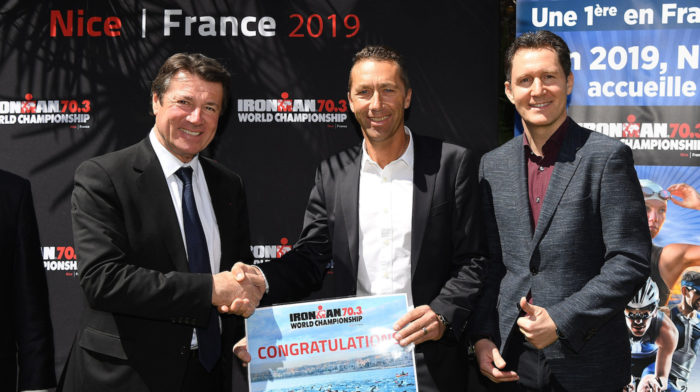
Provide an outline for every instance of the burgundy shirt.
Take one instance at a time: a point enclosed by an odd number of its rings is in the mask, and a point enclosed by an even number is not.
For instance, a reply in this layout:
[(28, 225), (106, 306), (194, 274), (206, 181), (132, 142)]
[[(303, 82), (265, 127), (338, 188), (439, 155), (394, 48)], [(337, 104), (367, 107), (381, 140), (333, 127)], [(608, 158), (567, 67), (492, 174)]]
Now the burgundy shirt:
[(542, 206), (560, 148), (567, 131), (570, 119), (568, 117), (547, 141), (542, 148), (543, 156), (536, 155), (532, 150), (526, 135), (523, 135), (523, 144), (525, 152), (525, 157), (527, 165), (528, 183), (528, 192), (531, 215), (531, 222), (533, 230), (537, 226), (538, 220)]

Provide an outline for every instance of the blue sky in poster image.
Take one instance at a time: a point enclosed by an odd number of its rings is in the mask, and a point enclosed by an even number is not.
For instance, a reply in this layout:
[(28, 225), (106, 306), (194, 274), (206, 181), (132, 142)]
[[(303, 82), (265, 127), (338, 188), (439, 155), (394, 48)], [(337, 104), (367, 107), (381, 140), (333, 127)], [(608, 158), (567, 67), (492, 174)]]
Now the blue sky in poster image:
[[(653, 241), (657, 246), (665, 246), (672, 243), (684, 243), (700, 245), (700, 211), (681, 207), (669, 201), (667, 204), (666, 220), (659, 233)], [(639, 165), (635, 166), (639, 179), (649, 179), (655, 182), (665, 189), (674, 184), (681, 183), (685, 183), (690, 185), (698, 191), (700, 191), (700, 167), (694, 166), (643, 166)]]
[[(349, 337), (393, 334), (393, 323), (407, 312), (406, 294), (396, 295), (369, 297), (357, 297), (278, 306), (258, 309), (246, 322), (249, 352), (253, 358), (251, 371), (256, 367), (271, 363), (286, 366), (298, 366), (310, 362), (334, 360), (344, 360), (379, 352), (385, 350), (404, 350), (393, 339), (387, 344), (374, 346), (372, 350), (361, 349), (329, 351), (327, 342), (325, 353), (291, 356), (287, 358), (282, 357), (259, 359), (257, 353), (260, 347), (342, 338), (345, 346)], [(292, 329), (289, 314), (301, 312), (316, 312), (319, 305), (325, 309), (362, 308), (362, 320), (358, 322)]]

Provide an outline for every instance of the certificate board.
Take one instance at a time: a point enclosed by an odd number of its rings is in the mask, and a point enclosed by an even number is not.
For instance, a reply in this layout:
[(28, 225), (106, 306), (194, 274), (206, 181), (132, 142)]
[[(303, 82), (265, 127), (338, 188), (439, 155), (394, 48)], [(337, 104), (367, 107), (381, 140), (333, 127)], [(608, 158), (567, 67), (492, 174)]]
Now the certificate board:
[(415, 375), (415, 363), (413, 347), (401, 347), (394, 338), (393, 324), (407, 312), (406, 294), (395, 295), (357, 297), (299, 303), (260, 308), (246, 321), (246, 331), (248, 338), (248, 349), (252, 358), (248, 366), (248, 377), (251, 392), (324, 391), (370, 391), (375, 392), (418, 391)]

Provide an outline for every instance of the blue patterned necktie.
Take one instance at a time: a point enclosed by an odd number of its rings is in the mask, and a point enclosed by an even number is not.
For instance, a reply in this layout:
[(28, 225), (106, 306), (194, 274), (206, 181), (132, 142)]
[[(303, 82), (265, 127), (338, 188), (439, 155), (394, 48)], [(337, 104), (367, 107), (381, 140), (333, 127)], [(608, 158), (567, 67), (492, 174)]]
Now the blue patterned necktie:
[[(183, 182), (182, 204), (183, 219), (189, 265), (190, 272), (211, 274), (211, 270), (206, 239), (202, 225), (198, 214), (192, 186), (192, 175), (193, 169), (189, 167), (182, 167), (174, 173)], [(210, 311), (209, 322), (207, 328), (196, 328), (197, 338), (199, 349), (199, 360), (207, 371), (211, 371), (221, 354), (221, 343), (218, 316), (213, 307)]]

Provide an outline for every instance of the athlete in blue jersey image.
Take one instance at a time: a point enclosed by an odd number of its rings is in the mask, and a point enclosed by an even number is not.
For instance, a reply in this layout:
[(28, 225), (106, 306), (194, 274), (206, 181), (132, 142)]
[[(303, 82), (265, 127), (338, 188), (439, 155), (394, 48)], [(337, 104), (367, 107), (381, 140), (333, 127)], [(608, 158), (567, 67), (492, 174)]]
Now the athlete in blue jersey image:
[(678, 336), (677, 330), (665, 313), (659, 311), (659, 293), (657, 285), (649, 278), (628, 304), (625, 310), (625, 316), (629, 332), (632, 357), (632, 380), (625, 391), (632, 392), (654, 392), (667, 390), (672, 355), (676, 347)]
[[(672, 243), (662, 247), (653, 243), (650, 260), (651, 277), (658, 286), (661, 306), (666, 305), (674, 285), (682, 274), (687, 268), (700, 265), (700, 246), (686, 243)], [(650, 179), (639, 179), (644, 196), (649, 228), (652, 240), (656, 238), (665, 222), (669, 200), (679, 207), (700, 211), (700, 194), (695, 188), (688, 184), (682, 183), (673, 184), (666, 189)]]
[(689, 270), (684, 273), (681, 279), (681, 286), (682, 300), (677, 306), (671, 309), (671, 319), (678, 332), (678, 343), (673, 356), (668, 390), (673, 390), (685, 392), (690, 390), (689, 382), (691, 371), (696, 363), (697, 355), (700, 350), (700, 320), (697, 315), (700, 310), (700, 272)]

